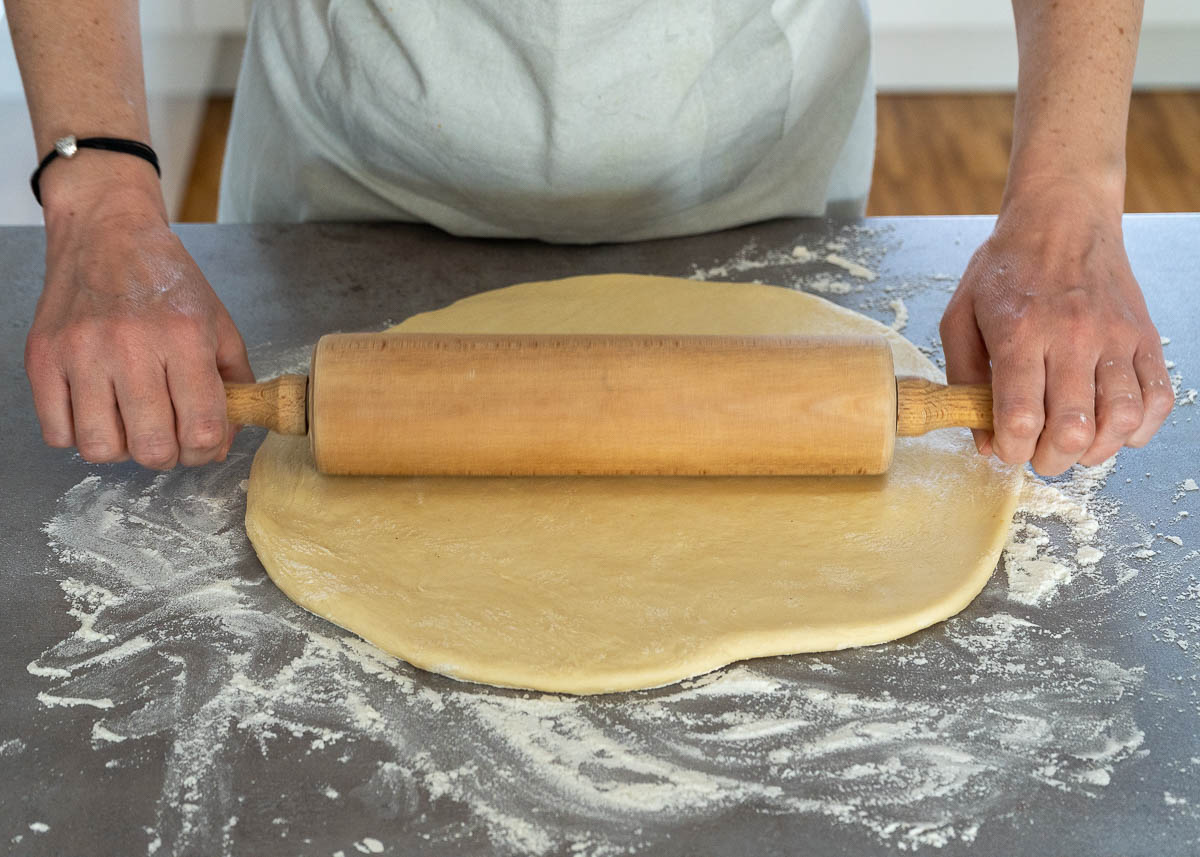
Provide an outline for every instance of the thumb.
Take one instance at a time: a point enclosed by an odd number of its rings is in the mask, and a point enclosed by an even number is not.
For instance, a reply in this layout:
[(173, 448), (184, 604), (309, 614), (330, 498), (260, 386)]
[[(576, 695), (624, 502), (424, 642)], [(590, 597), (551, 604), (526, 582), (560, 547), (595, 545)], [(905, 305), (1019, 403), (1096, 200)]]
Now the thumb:
[[(952, 384), (973, 384), (991, 382), (991, 372), (988, 352), (970, 304), (952, 302), (940, 323), (943, 351), (946, 361), (946, 373), (948, 382)], [(972, 430), (977, 450), (983, 455), (991, 454), (992, 432), (979, 429)]]
[[(244, 342), (233, 321), (225, 312), (217, 323), (216, 367), (223, 382), (252, 383), (256, 380), (250, 365)], [(226, 456), (241, 425), (229, 425), (225, 444), (216, 460), (224, 460)]]
[(227, 314), (217, 322), (217, 343), (216, 356), (217, 368), (223, 380), (229, 382), (252, 383), (256, 380), (249, 363), (246, 347), (241, 336), (232, 320)]

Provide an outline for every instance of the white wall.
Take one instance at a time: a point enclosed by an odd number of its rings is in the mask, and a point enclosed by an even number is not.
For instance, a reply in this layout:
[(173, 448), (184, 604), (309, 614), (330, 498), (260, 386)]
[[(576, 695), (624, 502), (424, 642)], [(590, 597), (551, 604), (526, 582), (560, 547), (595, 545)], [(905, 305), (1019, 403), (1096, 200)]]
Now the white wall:
[[(212, 91), (227, 89), (236, 78), (236, 59), (241, 53), (236, 51), (230, 61), (230, 44), (244, 29), (250, 0), (145, 0), (141, 3), (144, 61), (152, 142), (161, 160), (164, 193), (170, 212), (180, 209), (197, 133), (207, 98)], [(41, 211), (30, 191), (27, 178), (43, 153), (36, 152), (20, 79), (5, 20), (0, 38), (0, 224), (41, 223)]]
[[(235, 81), (241, 41), (251, 0), (143, 0), (141, 7), (152, 141), (163, 163), (165, 195), (172, 212), (179, 208), (205, 99), (213, 91), (229, 91)], [(1008, 90), (1016, 85), (1016, 48), (1009, 0), (875, 0), (872, 4), (878, 86), (883, 91)], [(1142, 87), (1200, 88), (1200, 0), (1147, 0), (1135, 85)], [(28, 175), (38, 160), (10, 41), (0, 36), (0, 224), (41, 222), (41, 213), (28, 188)]]
[[(1012, 90), (1016, 85), (1017, 57), (1010, 0), (873, 0), (872, 9), (878, 87), (882, 91)], [(1200, 88), (1200, 0), (1147, 0), (1135, 79), (1137, 88)]]

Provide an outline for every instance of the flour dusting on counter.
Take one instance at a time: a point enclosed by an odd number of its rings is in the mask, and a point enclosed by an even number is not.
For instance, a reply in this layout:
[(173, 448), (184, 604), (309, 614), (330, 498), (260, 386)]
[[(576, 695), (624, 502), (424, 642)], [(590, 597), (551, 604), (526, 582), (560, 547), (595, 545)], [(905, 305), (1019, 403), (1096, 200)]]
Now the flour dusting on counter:
[(694, 267), (689, 278), (701, 280), (726, 279), (745, 279), (745, 274), (769, 272), (767, 280), (755, 280), (827, 295), (841, 295), (863, 290), (863, 286), (847, 282), (841, 274), (866, 282), (874, 282), (879, 275), (865, 263), (873, 263), (883, 255), (878, 245), (860, 240), (866, 230), (856, 226), (846, 226), (839, 232), (839, 240), (826, 243), (826, 249), (839, 251), (825, 253), (815, 252), (805, 245), (795, 245), (789, 250), (765, 250), (752, 241), (732, 257), (713, 265)]
[[(1069, 583), (1084, 567), (1096, 565), (1106, 553), (1095, 544), (1101, 526), (1098, 514), (1102, 514), (1097, 495), (1117, 464), (1115, 458), (1093, 468), (1074, 466), (1066, 478), (1053, 481), (1041, 480), (1026, 472), (1010, 539), (1004, 550), (1004, 563), (1009, 585), (1009, 596), (1012, 600), (1031, 605), (1042, 604), (1052, 600), (1060, 586)], [(1075, 548), (1074, 555), (1064, 556), (1058, 553), (1046, 529), (1033, 523), (1033, 519), (1055, 518), (1067, 524), (1070, 542)], [(1110, 503), (1105, 511), (1113, 512)]]
[[(1035, 614), (1007, 610), (1002, 584), (993, 580), (976, 611), (893, 644), (843, 652), (747, 662), (665, 689), (601, 697), (578, 698), (483, 688), (418, 671), (295, 607), (266, 580), (241, 529), (247, 454), (239, 450), (226, 463), (203, 470), (85, 479), (68, 492), (46, 530), (62, 574), (67, 607), (82, 628), (43, 654), (31, 671), (47, 680), (47, 717), (60, 700), (105, 700), (90, 729), (93, 749), (110, 756), (110, 766), (144, 765), (142, 744), (153, 738), (168, 743), (156, 826), (146, 839), (159, 853), (228, 852), (230, 816), (241, 830), (257, 822), (232, 785), (239, 761), (260, 756), (335, 759), (346, 776), (309, 783), (299, 767), (295, 785), (334, 808), (393, 807), (391, 830), (374, 823), (355, 841), (479, 843), (500, 854), (617, 854), (740, 807), (767, 815), (805, 813), (909, 851), (985, 836), (989, 819), (1012, 814), (1041, 788), (1091, 795), (1105, 786), (1115, 767), (1135, 754), (1143, 738), (1130, 709), (1141, 673), (1079, 639), (1065, 639), (1039, 624)], [(449, 802), (463, 810), (456, 822), (422, 823), (425, 802)], [(272, 817), (257, 821), (301, 834), (307, 820)], [(868, 691), (854, 683), (868, 669), (875, 681)], [(914, 676), (936, 676), (936, 694)]]
[(869, 282), (874, 281), (878, 276), (875, 272), (863, 265), (855, 261), (847, 259), (834, 253), (831, 253), (825, 256), (825, 261), (844, 270), (854, 277), (865, 280)]
[(751, 281), (773, 284), (821, 295), (877, 318), (898, 331), (904, 330), (908, 321), (908, 308), (903, 299), (918, 292), (926, 283), (904, 281), (883, 283), (881, 288), (868, 293), (863, 283), (874, 283), (882, 278), (877, 269), (886, 256), (888, 245), (879, 235), (881, 230), (846, 224), (838, 230), (836, 239), (825, 243), (823, 252), (798, 243), (789, 250), (766, 249), (751, 241), (730, 257), (705, 265), (694, 265), (690, 279), (705, 280)]
[[(995, 821), (1016, 819), (1040, 795), (1098, 796), (1120, 767), (1139, 756), (1144, 737), (1133, 714), (1143, 674), (1084, 628), (1068, 635), (1056, 625), (1055, 601), (1119, 587), (1102, 561), (1078, 558), (1085, 547), (1107, 554), (1096, 495), (1112, 464), (1044, 486), (1027, 486), (1018, 538), (1034, 545), (1029, 560), (1059, 563), (1068, 573), (1033, 598), (1014, 598), (1013, 575), (997, 575), (965, 614), (894, 643), (857, 650), (743, 662), (665, 689), (583, 698), (488, 688), (418, 671), (292, 604), (267, 580), (243, 532), (249, 439), (242, 436), (227, 462), (202, 469), (87, 477), (65, 493), (45, 530), (56, 562), (49, 568), (78, 627), (27, 667), (43, 683), (43, 717), (90, 717), (81, 748), (103, 755), (109, 768), (162, 771), (154, 825), (145, 829), (146, 854), (239, 854), (236, 836), (256, 831), (292, 845), (320, 840), (325, 814), (363, 819), (362, 829), (322, 853), (409, 853), (421, 849), (453, 853), (618, 855), (702, 828), (716, 835), (728, 813), (807, 817), (837, 835), (864, 835), (902, 852), (982, 841)], [(292, 772), (289, 802), (307, 808), (293, 817), (280, 817), (277, 796), (255, 794), (245, 772), (265, 762)], [(264, 375), (291, 370), (304, 361), (300, 353), (279, 359)], [(1067, 529), (1075, 554), (1053, 550), (1055, 527)], [(0, 758), (24, 748), (0, 742)], [(64, 708), (56, 700), (103, 701)]]

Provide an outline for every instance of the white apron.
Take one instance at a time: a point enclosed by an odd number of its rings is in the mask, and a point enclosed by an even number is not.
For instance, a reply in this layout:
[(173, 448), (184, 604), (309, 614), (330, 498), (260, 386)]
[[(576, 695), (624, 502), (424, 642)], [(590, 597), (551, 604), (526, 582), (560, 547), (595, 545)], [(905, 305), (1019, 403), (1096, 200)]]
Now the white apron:
[(709, 231), (780, 216), (862, 214), (867, 196), (874, 151), (874, 97), (866, 0), (255, 0), (220, 187), (221, 222), (379, 219), (429, 223), (459, 235), (538, 238), (558, 242), (626, 241)]

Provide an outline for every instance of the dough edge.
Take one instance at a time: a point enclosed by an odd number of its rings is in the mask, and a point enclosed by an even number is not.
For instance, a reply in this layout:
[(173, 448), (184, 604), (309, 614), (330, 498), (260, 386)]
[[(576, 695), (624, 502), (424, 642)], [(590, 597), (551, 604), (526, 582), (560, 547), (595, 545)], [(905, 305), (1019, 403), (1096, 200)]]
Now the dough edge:
[[(756, 632), (738, 631), (710, 637), (686, 659), (648, 665), (640, 669), (588, 675), (570, 669), (540, 674), (535, 688), (526, 673), (503, 664), (460, 663), (451, 652), (418, 645), (389, 627), (358, 631), (353, 609), (334, 619), (322, 611), (321, 601), (289, 573), (270, 546), (284, 538), (262, 523), (258, 486), (276, 476), (263, 472), (284, 462), (293, 467), (297, 455), (275, 452), (280, 446), (298, 442), (307, 447), (307, 438), (285, 438), (271, 434), (264, 442), (254, 457), (247, 494), (246, 530), (270, 578), (294, 603), (420, 669), (463, 681), (535, 692), (586, 695), (647, 690), (673, 684), (748, 659), (873, 646), (903, 638), (956, 615), (973, 601), (990, 580), (1008, 535), (1008, 526), (996, 527), (987, 543), (980, 546), (980, 561), (970, 574), (964, 574), (957, 588), (922, 610), (891, 621), (842, 626), (835, 632), (815, 633), (805, 628)], [(536, 288), (540, 286), (615, 277), (644, 280), (647, 287), (664, 278), (616, 273), (575, 277), (552, 281), (523, 283), (466, 297), (444, 308), (412, 316), (405, 325), (475, 303), (485, 307), (503, 293)], [(817, 296), (801, 293), (861, 326), (866, 322), (876, 327), (878, 333), (916, 355), (922, 365), (897, 365), (898, 372), (944, 380), (940, 372), (909, 342), (884, 325)], [(1020, 480), (1014, 476), (998, 517), (1009, 523), (1017, 507)], [(759, 284), (722, 282), (715, 285), (795, 292), (789, 288)], [(697, 288), (707, 283), (695, 281)]]

